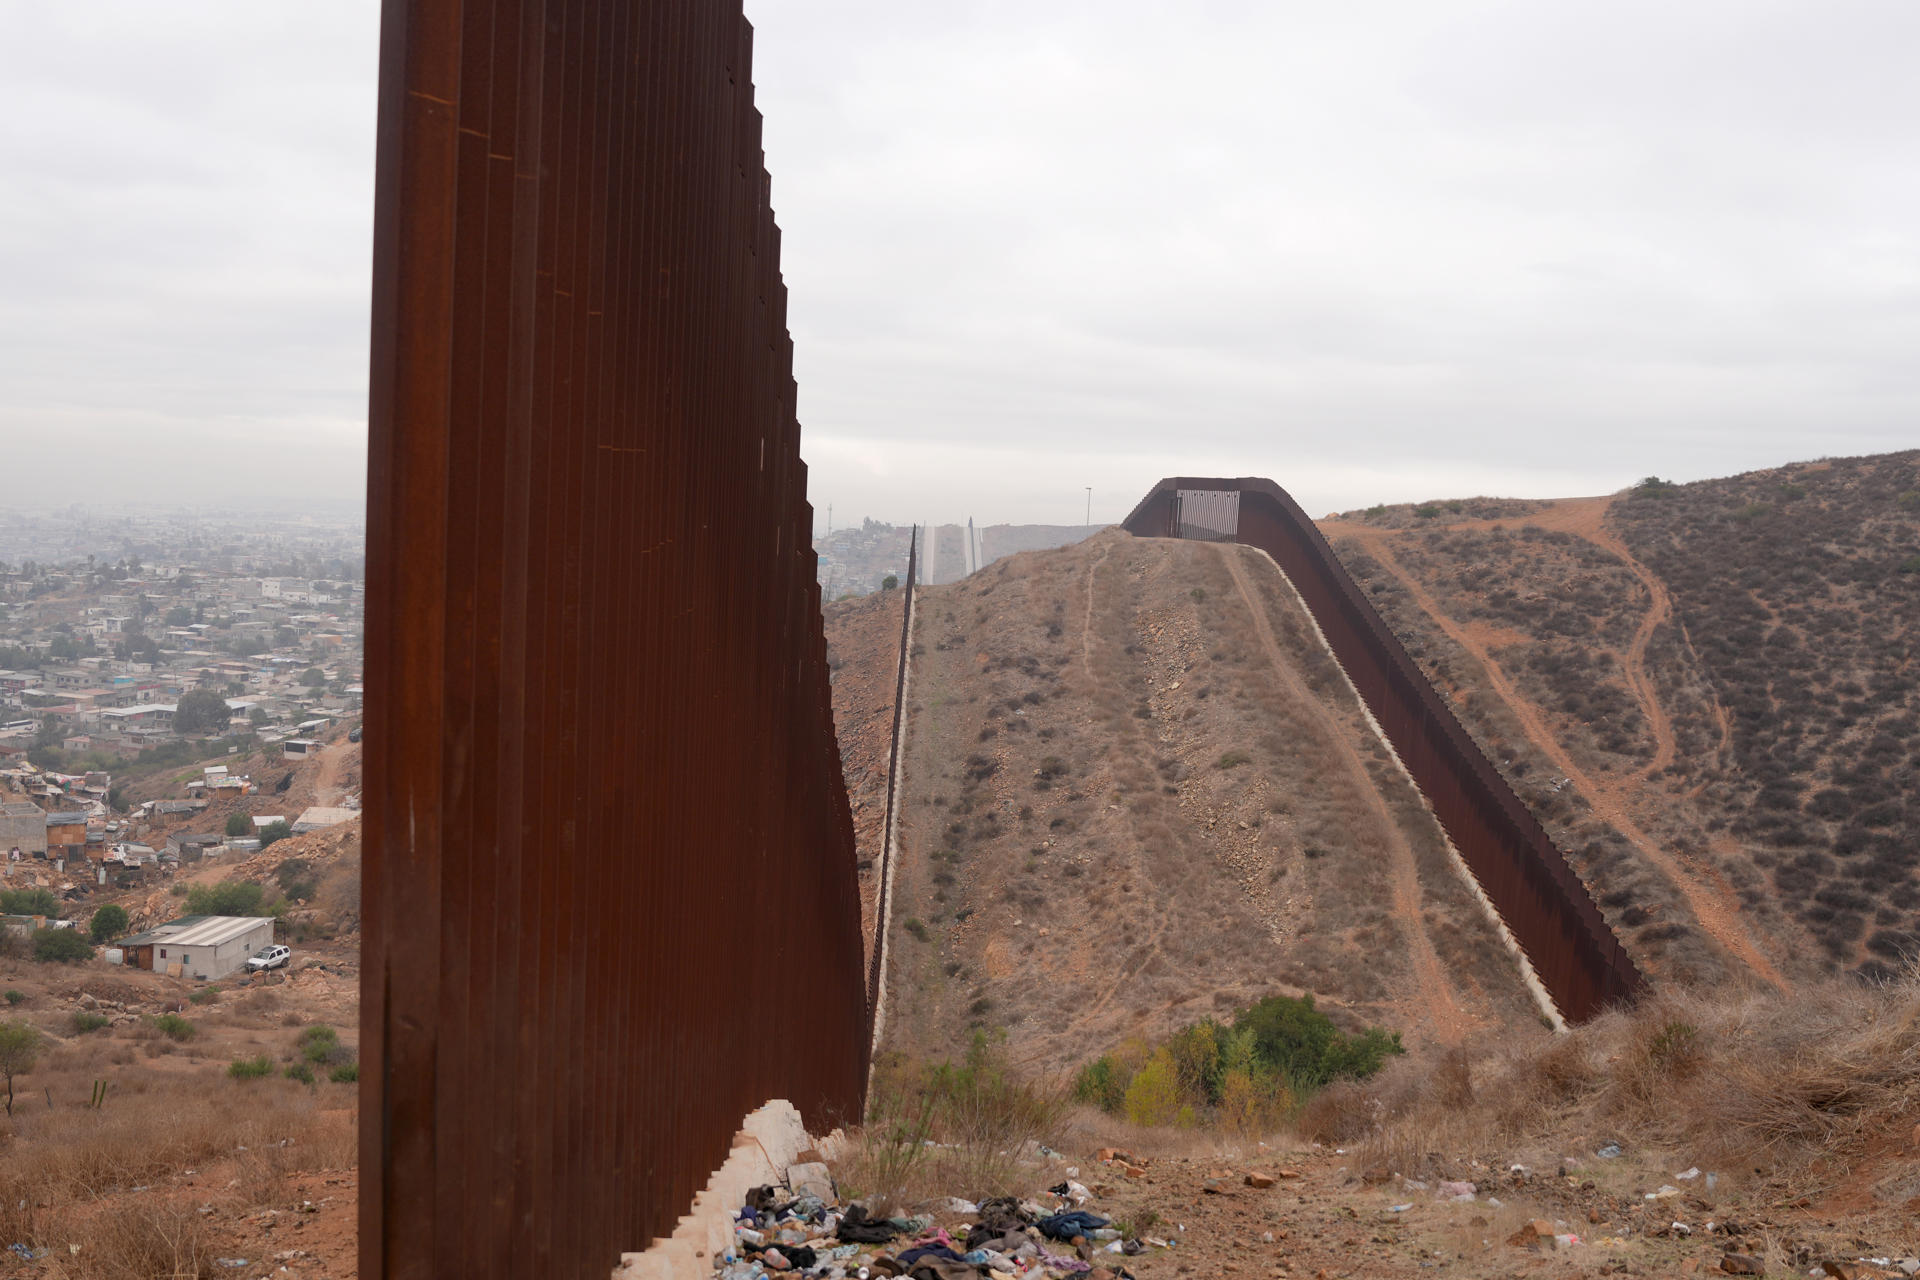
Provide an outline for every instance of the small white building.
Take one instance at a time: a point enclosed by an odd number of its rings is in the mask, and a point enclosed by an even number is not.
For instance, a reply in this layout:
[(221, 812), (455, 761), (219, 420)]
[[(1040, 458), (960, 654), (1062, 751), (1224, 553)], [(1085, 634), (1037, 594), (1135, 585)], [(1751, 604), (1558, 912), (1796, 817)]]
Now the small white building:
[(273, 943), (274, 920), (270, 917), (186, 916), (118, 942), (126, 964), (196, 980), (216, 980), (243, 969), (248, 958)]

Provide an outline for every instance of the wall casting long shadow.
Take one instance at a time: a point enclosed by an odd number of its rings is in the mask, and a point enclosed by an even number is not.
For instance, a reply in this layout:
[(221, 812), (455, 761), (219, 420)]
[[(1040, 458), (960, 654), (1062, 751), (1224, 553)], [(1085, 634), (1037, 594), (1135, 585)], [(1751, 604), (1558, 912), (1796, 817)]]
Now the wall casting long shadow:
[(772, 1097), (793, 1101), (816, 1133), (861, 1111), (869, 1040), (853, 831), (835, 741), (775, 227), (750, 76), (751, 31), (736, 0), (386, 0), (382, 31), (372, 307), (359, 1275), (607, 1278), (622, 1254), (665, 1234), (725, 1157), (742, 1116)]
[(1556, 845), (1480, 750), (1337, 559), (1318, 529), (1288, 494), (1268, 479), (1171, 478), (1158, 482), (1123, 524), (1136, 537), (1187, 536), (1236, 541), (1267, 551), (1295, 584), (1335, 653), (1468, 865), (1565, 1017), (1577, 1022), (1636, 995), (1641, 976)]

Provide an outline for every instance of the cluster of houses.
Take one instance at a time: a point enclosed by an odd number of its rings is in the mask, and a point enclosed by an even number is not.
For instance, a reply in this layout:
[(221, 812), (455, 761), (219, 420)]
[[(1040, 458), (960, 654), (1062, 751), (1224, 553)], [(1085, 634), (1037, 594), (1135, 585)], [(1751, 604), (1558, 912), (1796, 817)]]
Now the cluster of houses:
[(235, 775), (225, 766), (203, 766), (201, 773), (185, 783), (188, 798), (145, 801), (117, 814), (91, 793), (110, 781), (71, 794), (58, 784), (72, 781), (25, 764), (0, 769), (0, 887), (44, 886), (69, 899), (99, 888), (138, 888), (155, 875), (168, 876), (184, 865), (249, 854), (262, 848), (261, 832), (283, 823), (296, 835), (345, 823), (356, 816), (357, 809), (314, 805), (295, 813), (248, 813), (250, 831), (239, 835), (199, 828), (195, 820), (222, 796), (253, 796), (259, 788), (251, 776)]
[[(274, 742), (311, 736), (313, 722), (357, 713), (363, 700), (357, 676), (363, 644), (363, 587), (359, 582), (201, 572), (176, 565), (168, 571), (150, 570), (89, 589), (72, 572), (61, 576), (65, 589), (55, 589), (43, 568), (29, 593), (15, 569), (0, 586), (0, 666), (0, 763), (38, 747), (119, 757), (184, 736), (217, 737), (240, 731)], [(209, 717), (201, 707), (190, 724), (176, 724), (182, 700), (198, 689), (217, 692), (227, 704), (225, 717)]]

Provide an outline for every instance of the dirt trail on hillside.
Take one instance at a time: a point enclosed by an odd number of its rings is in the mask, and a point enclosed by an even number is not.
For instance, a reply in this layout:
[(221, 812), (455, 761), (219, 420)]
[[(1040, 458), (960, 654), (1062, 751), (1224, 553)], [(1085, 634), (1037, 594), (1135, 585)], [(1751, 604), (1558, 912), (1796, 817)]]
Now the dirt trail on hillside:
[(340, 783), (351, 744), (343, 739), (322, 749), (319, 756), (317, 773), (314, 784), (315, 804), (324, 807), (338, 807), (345, 797), (345, 792)]
[(1098, 557), (1086, 572), (1087, 588), (1085, 610), (1083, 618), (1081, 643), (1083, 670), (1090, 683), (1097, 685), (1098, 679), (1093, 669), (1092, 654), (1093, 616), (1096, 605), (1095, 582), (1099, 571), (1106, 561), (1111, 551), (1111, 544), (1102, 548)]
[(1620, 559), (1648, 591), (1650, 603), (1622, 663), (1627, 684), (1638, 700), (1655, 739), (1656, 748), (1653, 760), (1642, 772), (1643, 777), (1652, 778), (1672, 764), (1677, 750), (1672, 721), (1660, 700), (1645, 660), (1652, 636), (1660, 625), (1670, 622), (1673, 615), (1672, 597), (1656, 576), (1635, 557), (1624, 541), (1605, 526), (1604, 517), (1613, 506), (1610, 498), (1596, 509), (1590, 525), (1583, 523), (1573, 531)]
[(1436, 1038), (1447, 1044), (1459, 1044), (1475, 1020), (1465, 1013), (1426, 927), (1416, 860), (1411, 844), (1388, 808), (1351, 735), (1336, 723), (1323, 700), (1307, 689), (1293, 663), (1286, 658), (1273, 633), (1267, 614), (1246, 574), (1238, 546), (1218, 543), (1216, 547), (1233, 579), (1237, 593), (1250, 612), (1259, 639), (1276, 679), (1286, 686), (1295, 704), (1308, 710), (1327, 745), (1358, 780), (1369, 808), (1385, 834), (1390, 851), (1393, 908), (1410, 946), (1413, 971), (1423, 995), (1422, 1008), (1434, 1021)]
[[(1665, 850), (1632, 817), (1629, 791), (1647, 776), (1637, 774), (1631, 782), (1594, 777), (1580, 767), (1561, 743), (1540, 707), (1520, 692), (1485, 644), (1475, 637), (1472, 628), (1449, 616), (1423, 582), (1401, 565), (1389, 546), (1394, 532), (1341, 523), (1335, 535), (1354, 537), (1405, 589), (1442, 631), (1481, 665), (1490, 686), (1514, 714), (1526, 736), (1578, 790), (1598, 816), (1615, 828), (1676, 885), (1701, 927), (1723, 947), (1776, 988), (1787, 992), (1789, 984), (1746, 929), (1735, 895), (1718, 872)], [(1521, 523), (1573, 533), (1620, 557), (1644, 583), (1652, 576), (1600, 522), (1612, 498), (1570, 500), (1518, 521), (1469, 521), (1447, 526), (1452, 529)], [(1661, 589), (1636, 635), (1630, 679), (1654, 729), (1666, 762), (1672, 762), (1674, 747), (1671, 721), (1660, 707), (1644, 665), (1646, 643), (1655, 627), (1671, 613), (1671, 598)]]

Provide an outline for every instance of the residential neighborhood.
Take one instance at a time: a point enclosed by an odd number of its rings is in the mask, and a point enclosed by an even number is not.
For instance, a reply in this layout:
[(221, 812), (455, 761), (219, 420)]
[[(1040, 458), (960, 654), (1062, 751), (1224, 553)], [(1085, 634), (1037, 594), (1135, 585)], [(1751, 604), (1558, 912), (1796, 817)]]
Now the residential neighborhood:
[(355, 787), (301, 788), (290, 794), (295, 769), (359, 732), (364, 621), (362, 531), (357, 521), (184, 515), (127, 518), (73, 509), (0, 515), (0, 599), (0, 888), (44, 887), (65, 900), (138, 887), (204, 860), (249, 855), (277, 836), (324, 829), (357, 816)]

